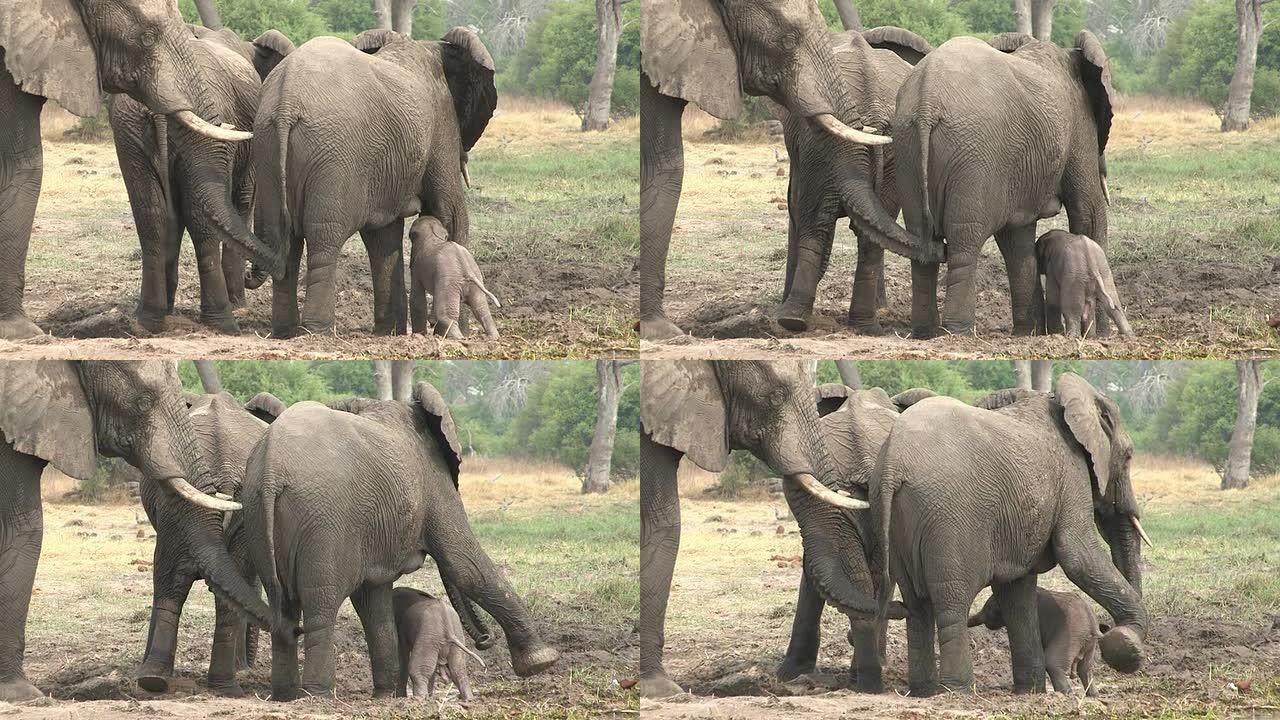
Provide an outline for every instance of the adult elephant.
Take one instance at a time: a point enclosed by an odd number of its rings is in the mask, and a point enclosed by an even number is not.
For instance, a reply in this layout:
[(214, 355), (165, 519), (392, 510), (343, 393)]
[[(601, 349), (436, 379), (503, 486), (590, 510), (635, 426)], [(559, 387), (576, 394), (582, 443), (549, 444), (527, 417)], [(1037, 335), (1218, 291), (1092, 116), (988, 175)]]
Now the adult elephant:
[[(907, 612), (909, 679), (912, 695), (973, 688), (967, 618), (976, 593), (989, 584), (1008, 624), (1015, 692), (1044, 692), (1045, 675), (1035, 598), (1036, 576), (1059, 564), (1067, 577), (1111, 614), (1116, 624), (1101, 640), (1102, 657), (1113, 669), (1131, 673), (1141, 666), (1148, 619), (1141, 601), (1140, 541), (1145, 539), (1129, 474), (1133, 445), (1123, 426), (1117, 405), (1076, 374), (1063, 374), (1054, 394), (1019, 391), (1000, 392), (975, 408), (950, 398), (929, 398), (914, 405), (898, 418), (880, 455), (870, 499), (878, 527), (884, 531), (885, 566), (899, 586)], [(1095, 525), (1111, 549), (1109, 559), (1099, 547)], [(935, 627), (942, 668), (935, 661)]]
[(641, 432), (641, 695), (662, 698), (682, 691), (668, 676), (663, 665), (665, 615), (680, 538), (680, 511), (676, 472), (682, 457), (713, 473), (724, 469), (730, 449), (746, 449), (783, 476), (787, 501), (800, 526), (804, 550), (804, 572), (820, 595), (843, 612), (862, 618), (875, 618), (877, 611), (875, 593), (855, 580), (865, 573), (860, 540), (854, 532), (846, 511), (868, 508), (867, 503), (837, 492), (847, 485), (843, 470), (834, 461), (823, 436), (811, 381), (800, 362), (676, 361), (644, 364), (642, 369)]
[[(460, 158), (479, 140), (496, 107), (493, 60), (475, 32), (467, 28), (454, 28), (440, 41), (415, 41), (390, 30), (367, 31), (349, 43), (333, 38), (313, 38), (284, 60), (265, 82), (254, 126), (258, 134), (253, 150), (259, 187), (255, 227), (285, 264), (273, 283), (273, 335), (291, 337), (302, 328), (314, 333), (333, 332), (336, 260), (345, 241), (358, 230), (368, 251), (372, 276), (376, 334), (407, 333), (407, 303), (403, 264), (403, 219), (421, 213), (439, 218), (452, 241), (467, 247), (470, 237)], [(304, 239), (307, 257), (306, 304), (300, 321), (297, 292)]]
[[(721, 118), (734, 117), (742, 111), (742, 93), (770, 98), (793, 114), (846, 143), (881, 145), (891, 141), (887, 136), (856, 129), (866, 126), (859, 107), (850, 99), (826, 26), (814, 0), (652, 0), (641, 16), (642, 67), (641, 90), (641, 337), (656, 340), (680, 334), (680, 329), (666, 318), (663, 309), (666, 260), (682, 184), (684, 167), (681, 119), (687, 101)], [(888, 249), (921, 261), (941, 261), (943, 250), (907, 234), (879, 204), (868, 184), (864, 192), (849, 198), (853, 224)]]
[[(986, 239), (994, 234), (1008, 272), (1015, 335), (1030, 335), (1044, 326), (1035, 250), (1036, 222), (1067, 210), (1071, 232), (1089, 236), (1105, 247), (1108, 235), (1104, 153), (1112, 121), (1114, 96), (1104, 51), (1092, 32), (1080, 31), (1073, 48), (1065, 49), (1014, 32), (996, 36), (988, 43), (969, 37), (952, 38), (921, 61), (899, 90), (893, 124), (899, 197), (907, 230), (929, 241), (947, 246), (946, 301), (940, 324), (950, 334), (974, 333), (977, 261)], [(913, 263), (913, 336), (930, 337), (938, 333), (937, 283), (938, 263)], [(1106, 316), (1099, 310), (1097, 329), (1106, 334)]]
[[(184, 229), (190, 231), (197, 256), (201, 290), (200, 321), (225, 333), (237, 334), (240, 330), (231, 310), (244, 302), (245, 250), (262, 262), (270, 262), (264, 246), (247, 228), (255, 194), (250, 142), (232, 146), (206, 138), (197, 139), (186, 155), (180, 154), (170, 134), (170, 121), (127, 95), (115, 95), (110, 102), (110, 119), (118, 157), (142, 249), (142, 284), (136, 315), (141, 326), (155, 332), (164, 330), (166, 315), (173, 313), (178, 277), (178, 262)], [(191, 46), (199, 74), (209, 87), (216, 115), (239, 127), (252, 127), (262, 80), (294, 47), (279, 31), (269, 30), (250, 43), (242, 40), (230, 29), (212, 30), (190, 24), (193, 38)]]
[[(865, 146), (843, 142), (784, 109), (781, 114), (791, 171), (788, 188), (788, 246), (784, 300), (777, 313), (777, 322), (789, 331), (807, 330), (818, 286), (828, 266), (837, 218), (856, 215), (856, 199), (871, 194), (891, 217), (899, 213), (893, 147)], [(846, 89), (866, 124), (887, 128), (892, 118), (898, 89), (916, 63), (932, 49), (922, 37), (897, 27), (881, 27), (863, 32), (851, 31), (831, 34), (831, 42)], [(866, 228), (853, 224), (858, 238), (858, 256), (848, 314), (849, 325), (859, 332), (878, 336), (882, 331), (876, 316), (883, 293), (884, 248), (874, 240)]]
[(47, 98), (80, 116), (97, 114), (102, 91), (128, 94), (154, 112), (176, 119), (174, 140), (179, 154), (198, 164), (210, 161), (195, 150), (201, 135), (221, 141), (248, 140), (252, 134), (219, 127), (210, 90), (201, 76), (188, 33), (172, 0), (29, 0), (0, 3), (0, 126), (6, 130), (0, 134), (0, 338), (12, 340), (40, 334), (40, 329), (26, 317), (22, 304), (25, 281), (25, 262), (42, 181), (43, 157), (40, 135), (40, 112)]
[[(153, 597), (145, 657), (134, 675), (139, 687), (152, 692), (166, 692), (173, 673), (181, 612), (194, 582), (203, 575), (183, 529), (178, 523), (185, 519), (163, 504), (163, 491), (151, 484), (141, 486), (140, 497), (149, 520), (157, 532), (153, 566)], [(243, 405), (228, 393), (184, 396), (187, 414), (206, 463), (221, 470), (220, 491), (230, 499), (239, 496), (248, 456), (269, 425), (284, 409), (282, 401), (264, 391)], [(244, 695), (236, 680), (236, 668), (252, 663), (258, 628), (247, 624), (235, 607), (215, 596), (215, 625), (206, 684), (216, 694), (236, 697)], [(252, 569), (241, 515), (210, 510), (209, 514), (243, 578), (257, 589), (257, 578)]]
[(122, 458), (141, 470), (144, 484), (161, 491), (159, 506), (170, 516), (201, 573), (218, 595), (248, 612), (252, 620), (269, 627), (269, 611), (238, 571), (222, 540), (219, 516), (206, 510), (229, 511), (241, 506), (204, 494), (221, 488), (221, 480), (202, 455), (199, 441), (188, 416), (174, 365), (160, 362), (11, 362), (0, 363), (0, 609), (0, 701), (21, 702), (42, 696), (23, 672), (26, 621), (42, 540), (41, 474), (47, 463), (73, 477), (87, 479), (95, 473), (98, 454)]
[[(516, 674), (525, 677), (544, 671), (558, 660), (558, 652), (543, 642), (525, 605), (477, 541), (470, 528), (457, 485), (462, 455), (450, 412), (438, 392), (425, 382), (415, 386), (410, 403), (352, 399), (323, 404), (308, 402), (294, 404), (275, 421), (249, 458), (241, 497), (254, 567), (265, 586), (274, 617), (281, 618), (273, 632), (272, 698), (290, 700), (301, 690), (313, 695), (333, 694), (335, 665), (334, 626), (339, 606), (350, 596), (364, 628), (369, 647), (375, 695), (391, 695), (396, 688), (399, 666), (392, 602), (393, 580), (422, 566), (427, 555), (434, 558), (455, 609), (481, 649), (492, 643), (472, 603), (478, 603), (502, 625)], [(305, 667), (299, 688), (296, 626), (305, 625)]]

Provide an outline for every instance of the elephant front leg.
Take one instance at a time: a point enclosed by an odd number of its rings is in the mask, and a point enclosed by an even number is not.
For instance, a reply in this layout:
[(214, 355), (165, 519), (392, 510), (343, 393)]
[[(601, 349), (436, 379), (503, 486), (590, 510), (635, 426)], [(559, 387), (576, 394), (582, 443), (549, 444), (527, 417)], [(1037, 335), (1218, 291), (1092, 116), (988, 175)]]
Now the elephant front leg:
[(1045, 657), (1040, 635), (1036, 590), (1037, 576), (1032, 574), (1011, 582), (993, 585), (993, 592), (1006, 624), (1010, 646), (1014, 689), (1015, 694), (1036, 693), (1045, 693)]
[(135, 679), (139, 687), (150, 692), (166, 692), (169, 687), (169, 680), (172, 676), (175, 662), (177, 637), (182, 609), (186, 599), (186, 591), (181, 591), (174, 597), (158, 597), (153, 601), (147, 646), (143, 661), (135, 672)]
[(393, 697), (398, 684), (397, 671), (398, 646), (392, 600), (392, 588), (390, 584), (380, 585), (366, 585), (352, 595), (351, 600), (363, 627), (370, 657), (374, 688), (374, 697)]
[(374, 335), (402, 335), (407, 333), (406, 291), (404, 286), (403, 245), (403, 219), (397, 219), (385, 227), (373, 229), (363, 229), (360, 233), (366, 247), (370, 264), (374, 306)]
[(775, 673), (779, 680), (787, 681), (815, 670), (817, 656), (820, 645), (820, 624), (825, 602), (819, 593), (813, 588), (806, 575), (802, 571), (797, 602), (789, 644), (782, 662)]
[(664, 310), (665, 270), (674, 221), (682, 189), (684, 162), (681, 121), (686, 101), (661, 94), (646, 74), (641, 72), (641, 188), (640, 192), (641, 246), (640, 334), (643, 339), (658, 340), (683, 334), (680, 328), (666, 318)]
[(43, 522), (39, 480), (46, 462), (31, 456), (16, 452), (0, 432), (0, 701), (19, 703), (42, 697), (42, 693), (26, 677), (23, 668), (26, 623), (43, 536)]
[(215, 596), (215, 627), (207, 679), (209, 689), (216, 694), (228, 697), (240, 697), (245, 694), (236, 679), (239, 650), (243, 647), (245, 637), (245, 624), (239, 614), (229, 605)]
[[(1144, 662), (1143, 642), (1147, 633), (1148, 617), (1140, 596), (1111, 561), (1097, 547), (1093, 522), (1080, 521), (1077, 527), (1061, 526), (1055, 529), (1053, 541), (1055, 556), (1067, 577), (1091, 598), (1110, 613), (1116, 624), (1099, 641), (1104, 662), (1115, 670), (1125, 673), (1136, 672)], [(1129, 542), (1136, 545), (1137, 537), (1130, 537)]]
[(675, 565), (680, 543), (680, 510), (676, 475), (681, 453), (656, 443), (642, 430), (641, 443), (641, 608), (640, 631), (641, 635), (640, 684), (642, 697), (657, 698), (679, 694), (684, 691), (668, 677), (663, 664), (663, 651), (665, 640), (665, 619)]
[(1014, 336), (1031, 336), (1042, 329), (1040, 319), (1043, 315), (1043, 298), (1040, 291), (1038, 266), (1035, 250), (1036, 224), (1005, 228), (996, 233), (996, 240), (1004, 260), (1010, 288)]
[(825, 207), (796, 196), (796, 205), (791, 222), (795, 224), (796, 245), (794, 262), (788, 257), (789, 264), (794, 265), (785, 299), (777, 311), (776, 320), (783, 327), (794, 332), (801, 332), (807, 330), (816, 299), (817, 288), (828, 266), (837, 214), (834, 197)]
[(193, 224), (191, 230), (196, 253), (201, 295), (200, 312), (200, 322), (225, 334), (235, 335), (240, 333), (240, 328), (232, 313), (232, 307), (225, 282), (221, 243), (211, 227), (202, 227)]
[(0, 339), (16, 340), (39, 335), (43, 332), (26, 317), (23, 307), (26, 258), (42, 182), (43, 156), (40, 134), (40, 112), (45, 98), (23, 93), (0, 62), (0, 126), (6, 129), (0, 136)]

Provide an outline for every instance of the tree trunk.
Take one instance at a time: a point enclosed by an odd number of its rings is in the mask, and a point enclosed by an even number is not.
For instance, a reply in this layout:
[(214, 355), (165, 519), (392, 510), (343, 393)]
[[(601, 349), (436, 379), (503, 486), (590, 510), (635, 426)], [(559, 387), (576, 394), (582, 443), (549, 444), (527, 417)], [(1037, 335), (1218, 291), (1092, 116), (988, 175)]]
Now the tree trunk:
[(1031, 21), (1032, 29), (1032, 34), (1036, 39), (1048, 42), (1051, 41), (1051, 35), (1053, 16), (1057, 0), (1033, 0)]
[(1256, 429), (1258, 404), (1263, 384), (1261, 374), (1261, 360), (1237, 360), (1236, 365), (1238, 384), (1237, 409), (1235, 426), (1229, 443), (1227, 463), (1222, 475), (1221, 490), (1247, 488), (1249, 480), (1252, 448)]
[(606, 493), (610, 486), (611, 458), (615, 440), (618, 409), (622, 389), (621, 364), (619, 360), (596, 360), (596, 367), (598, 394), (596, 426), (590, 448), (588, 463), (582, 485), (582, 493)]
[(1031, 0), (1014, 0), (1014, 8), (1015, 28), (1016, 32), (1023, 33), (1028, 35), (1032, 35), (1031, 6)]
[(389, 30), (393, 29), (393, 17), (391, 5), (391, 0), (372, 0), (373, 11), (375, 18), (376, 28)]
[(835, 5), (841, 19), (844, 30), (851, 30), (860, 32), (863, 30), (858, 11), (853, 0), (835, 0)]
[(393, 400), (391, 360), (374, 360), (373, 366), (375, 385), (376, 399), (381, 400)]
[(416, 365), (416, 360), (396, 360), (391, 362), (391, 375), (392, 395), (394, 399), (400, 402), (408, 402), (412, 393), (414, 372)]
[(1011, 360), (1015, 376), (1015, 387), (1019, 389), (1032, 390), (1033, 386), (1030, 360)]
[(1221, 124), (1221, 131), (1243, 131), (1249, 128), (1251, 100), (1257, 60), (1257, 50), (1262, 24), (1262, 0), (1236, 0), (1237, 32), (1237, 44), (1235, 65)]
[(583, 131), (606, 129), (609, 125), (611, 100), (616, 68), (618, 42), (621, 28), (621, 0), (596, 0), (597, 30), (597, 52), (594, 72), (590, 85), (590, 92), (581, 125)]
[(859, 371), (855, 362), (851, 360), (837, 360), (835, 363), (843, 384), (854, 389), (862, 389)]
[(207, 28), (213, 30), (220, 30), (223, 26), (221, 19), (214, 0), (195, 0), (196, 8), (202, 23)]
[(193, 360), (195, 366), (205, 393), (214, 394), (221, 392), (222, 388), (218, 372), (212, 360)]
[(412, 37), (412, 28), (414, 16), (418, 0), (395, 0), (394, 15), (392, 22), (392, 29), (407, 36)]
[(1047, 393), (1052, 391), (1052, 378), (1053, 360), (1030, 360), (1031, 370), (1031, 388), (1034, 390)]

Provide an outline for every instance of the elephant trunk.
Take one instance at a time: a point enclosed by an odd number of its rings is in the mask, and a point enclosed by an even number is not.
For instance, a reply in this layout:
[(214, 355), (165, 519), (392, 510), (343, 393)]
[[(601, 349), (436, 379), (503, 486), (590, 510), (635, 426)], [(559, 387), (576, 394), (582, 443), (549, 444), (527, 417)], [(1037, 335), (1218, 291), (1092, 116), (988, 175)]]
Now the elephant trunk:
[(870, 176), (859, 174), (850, 179), (843, 189), (841, 195), (842, 203), (855, 230), (890, 251), (919, 262), (941, 262), (944, 258), (944, 246), (929, 239), (916, 237), (897, 224), (895, 218), (889, 215), (875, 193)]
[(441, 579), (450, 602), (457, 612), (464, 628), (475, 644), (477, 648), (483, 650), (492, 647), (495, 641), (495, 637), (482, 619), (473, 602), (464, 594), (446, 577), (442, 575)]
[(804, 571), (815, 589), (822, 598), (846, 615), (863, 620), (875, 619), (879, 611), (879, 602), (872, 588), (875, 578), (866, 561), (866, 551), (855, 530), (855, 522), (849, 513), (810, 494), (789, 480), (784, 487), (787, 502), (801, 529)]

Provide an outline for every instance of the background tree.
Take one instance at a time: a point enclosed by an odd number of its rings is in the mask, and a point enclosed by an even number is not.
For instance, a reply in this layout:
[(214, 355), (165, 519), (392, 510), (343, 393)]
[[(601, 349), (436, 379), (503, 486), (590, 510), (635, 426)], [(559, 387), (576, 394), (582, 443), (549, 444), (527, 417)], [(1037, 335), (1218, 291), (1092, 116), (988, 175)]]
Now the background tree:
[(202, 388), (206, 394), (215, 394), (223, 391), (218, 372), (212, 360), (198, 360), (193, 361), (201, 383)]
[(861, 389), (862, 385), (860, 374), (856, 362), (852, 360), (836, 360), (835, 364), (841, 380), (846, 386), (856, 389)]
[(863, 29), (860, 17), (856, 6), (852, 0), (834, 0), (835, 7), (840, 17), (842, 27), (846, 30), (851, 30), (862, 31)]
[(1222, 475), (1221, 488), (1225, 490), (1248, 487), (1250, 475), (1251, 457), (1257, 425), (1258, 406), (1263, 386), (1261, 360), (1236, 360), (1236, 373), (1238, 386), (1235, 425), (1229, 442), (1226, 464)]
[(416, 366), (416, 360), (395, 360), (391, 362), (391, 382), (393, 399), (402, 402), (408, 402), (411, 396), (414, 383), (414, 374)]
[(597, 401), (595, 426), (582, 485), (582, 493), (603, 493), (609, 490), (611, 482), (610, 475), (616, 432), (618, 409), (622, 393), (622, 367), (629, 363), (624, 361), (600, 359), (596, 361)]
[(1235, 0), (1237, 31), (1237, 44), (1234, 70), (1229, 86), (1228, 96), (1222, 116), (1221, 128), (1223, 132), (1245, 130), (1249, 127), (1251, 101), (1257, 62), (1259, 40), (1262, 28), (1262, 5), (1265, 0)]
[(373, 12), (377, 28), (393, 30), (411, 36), (415, 10), (417, 5), (417, 0), (372, 0)]
[(206, 27), (213, 30), (221, 29), (223, 25), (214, 0), (195, 0), (196, 8), (202, 23)]
[(379, 400), (391, 400), (393, 396), (391, 360), (375, 360), (373, 363), (373, 368), (375, 392), (375, 398)]
[(610, 108), (616, 69), (618, 43), (622, 25), (621, 0), (595, 0), (597, 27), (597, 45), (595, 67), (589, 87), (589, 94), (582, 120), (582, 131), (607, 129), (610, 119)]

